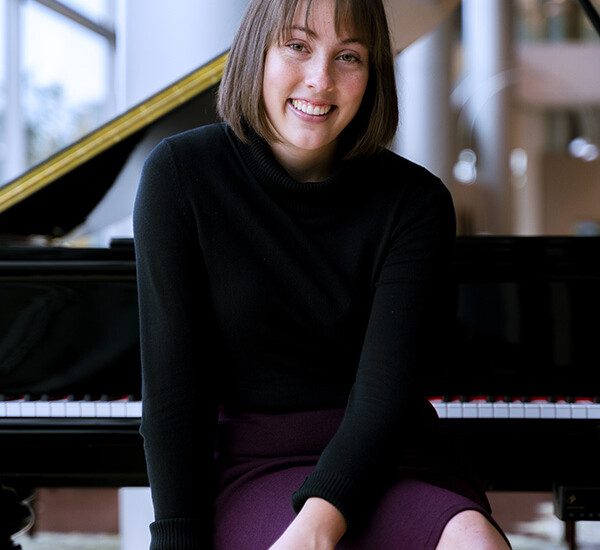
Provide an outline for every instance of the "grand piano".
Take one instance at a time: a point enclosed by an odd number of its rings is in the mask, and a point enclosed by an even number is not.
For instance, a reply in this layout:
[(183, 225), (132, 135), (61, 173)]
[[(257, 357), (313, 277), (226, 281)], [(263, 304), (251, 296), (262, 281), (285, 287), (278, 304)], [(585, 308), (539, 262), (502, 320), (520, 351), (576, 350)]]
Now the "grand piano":
[[(139, 426), (141, 409), (135, 256), (131, 238), (114, 238), (106, 248), (75, 247), (52, 244), (74, 229), (105, 196), (139, 144), (152, 144), (170, 133), (216, 120), (214, 100), (226, 57), (226, 52), (0, 188), (0, 480), (5, 490), (0, 493), (0, 516), (11, 519), (0, 523), (0, 546), (27, 518), (17, 505), (38, 486), (144, 486), (148, 484)], [(480, 235), (457, 237), (456, 263), (458, 290), (457, 317), (445, 359), (432, 367), (426, 390), (441, 418), (444, 431), (458, 454), (477, 457), (472, 467), (492, 490), (550, 491), (560, 487), (600, 487), (600, 468), (596, 465), (600, 447), (600, 237), (539, 236), (533, 237)], [(579, 1), (600, 35), (600, 17), (590, 1)], [(43, 245), (30, 240), (31, 235), (44, 236)]]

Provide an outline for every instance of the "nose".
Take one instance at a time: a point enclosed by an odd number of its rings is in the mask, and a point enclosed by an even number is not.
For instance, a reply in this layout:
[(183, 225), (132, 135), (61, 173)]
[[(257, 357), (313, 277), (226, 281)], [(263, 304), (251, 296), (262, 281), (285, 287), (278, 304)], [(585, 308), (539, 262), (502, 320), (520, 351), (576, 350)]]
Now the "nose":
[(317, 91), (331, 91), (334, 87), (334, 81), (333, 68), (329, 60), (324, 58), (315, 56), (310, 64), (308, 64), (305, 78), (307, 86)]

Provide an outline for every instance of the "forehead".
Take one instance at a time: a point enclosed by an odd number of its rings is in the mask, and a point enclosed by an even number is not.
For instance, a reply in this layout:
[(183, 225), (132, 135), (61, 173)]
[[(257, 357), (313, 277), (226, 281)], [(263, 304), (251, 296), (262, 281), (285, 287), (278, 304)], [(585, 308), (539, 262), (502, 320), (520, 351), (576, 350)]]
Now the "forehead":
[(336, 35), (348, 34), (360, 39), (367, 45), (368, 38), (358, 22), (361, 18), (354, 0), (295, 0), (297, 1), (286, 2), (280, 27), (276, 30), (276, 34), (282, 35), (288, 33), (293, 26), (299, 26), (314, 29), (333, 19)]

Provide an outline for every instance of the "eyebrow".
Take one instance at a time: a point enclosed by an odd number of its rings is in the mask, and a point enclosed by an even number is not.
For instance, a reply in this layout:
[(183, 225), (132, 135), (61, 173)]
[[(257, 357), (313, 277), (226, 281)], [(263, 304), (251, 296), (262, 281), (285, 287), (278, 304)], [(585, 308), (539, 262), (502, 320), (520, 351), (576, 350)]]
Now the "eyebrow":
[[(312, 38), (317, 38), (317, 33), (313, 30), (307, 27), (300, 26), (294, 25), (290, 29), (300, 31), (304, 33), (308, 36)], [(359, 38), (355, 37), (345, 38), (345, 39), (341, 40), (340, 44), (345, 44), (356, 43), (366, 47), (364, 41)]]

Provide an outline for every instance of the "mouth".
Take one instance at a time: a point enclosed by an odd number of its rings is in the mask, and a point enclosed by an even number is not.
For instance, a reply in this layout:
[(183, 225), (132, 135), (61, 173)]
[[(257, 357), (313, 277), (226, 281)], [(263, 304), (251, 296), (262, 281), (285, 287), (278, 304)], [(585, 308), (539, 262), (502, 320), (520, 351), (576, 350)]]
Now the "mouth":
[(308, 115), (314, 117), (324, 117), (336, 108), (336, 105), (326, 104), (315, 104), (304, 100), (291, 98), (288, 102), (294, 110), (300, 114)]

